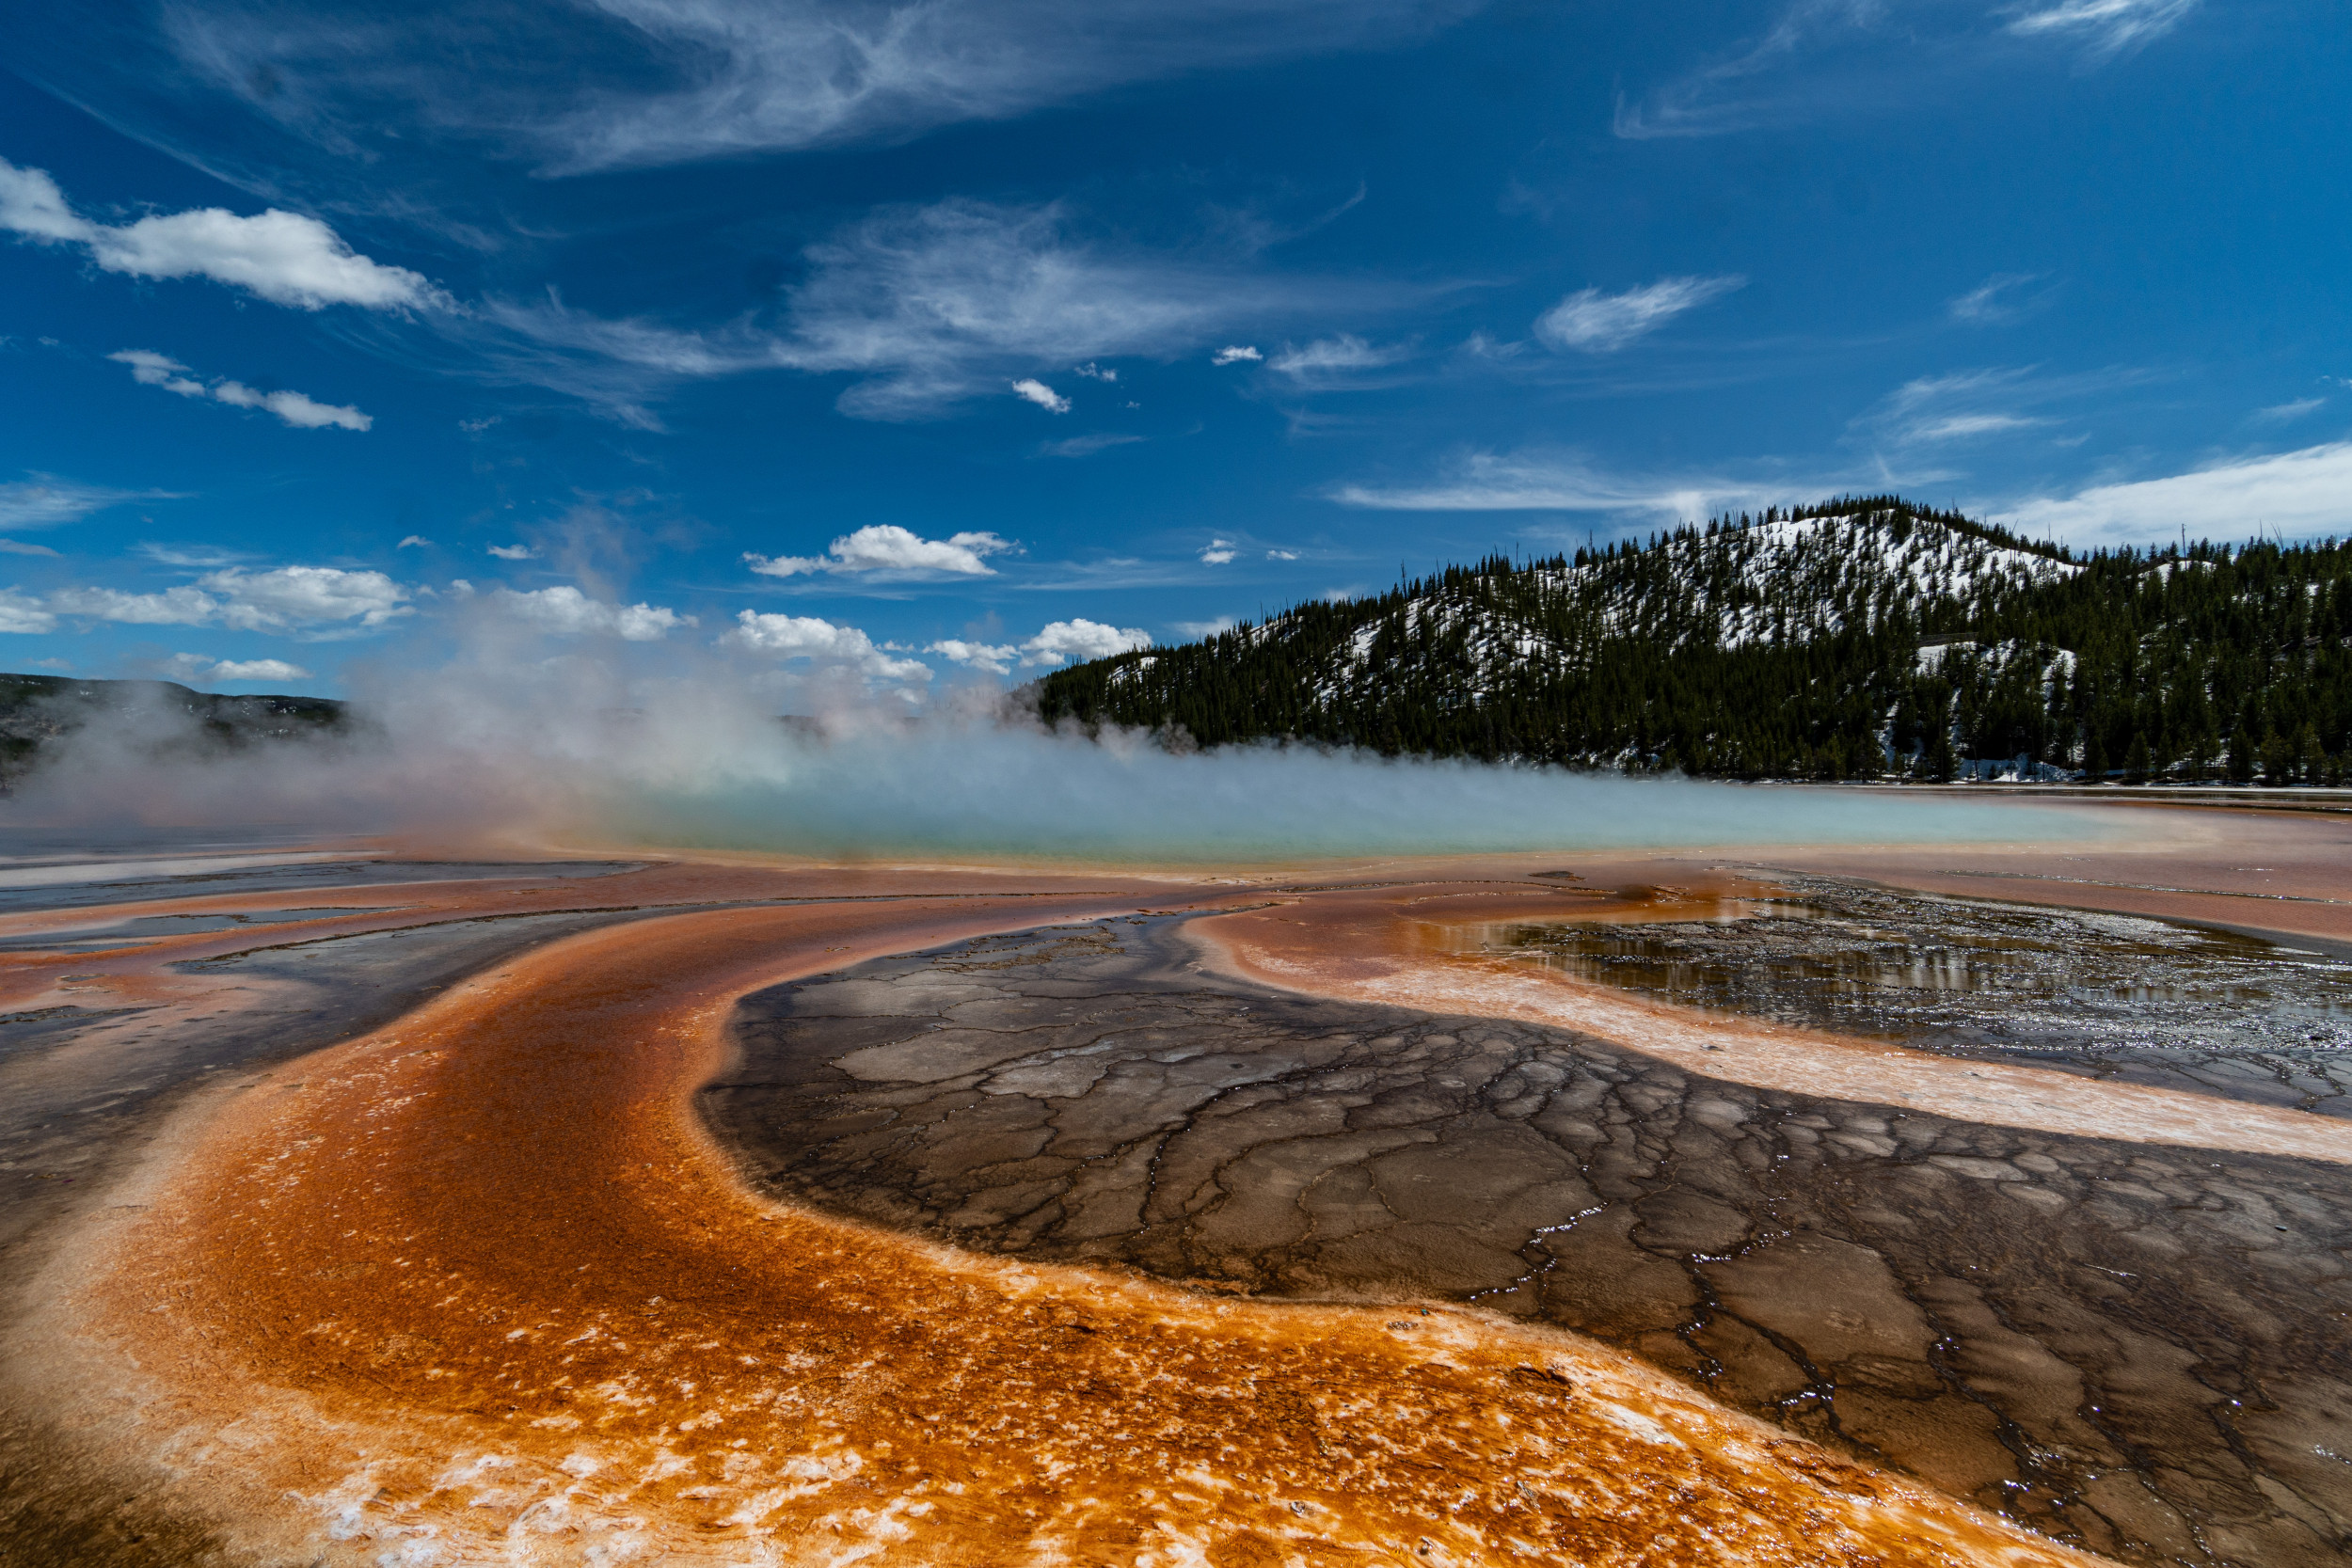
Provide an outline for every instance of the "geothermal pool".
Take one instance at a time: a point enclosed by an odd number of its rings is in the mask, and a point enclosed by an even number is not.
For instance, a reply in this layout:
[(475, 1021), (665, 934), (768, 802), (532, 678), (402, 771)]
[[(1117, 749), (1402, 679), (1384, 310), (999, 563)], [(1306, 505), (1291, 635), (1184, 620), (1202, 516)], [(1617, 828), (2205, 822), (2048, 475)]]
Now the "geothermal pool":
[(635, 845), (561, 856), (342, 842), (32, 854), (0, 907), (1, 1560), (15, 1562), (1076, 1562), (1193, 1563), (2334, 1561), (2352, 1516), (2351, 1130), (2337, 1114), (2352, 834), (2328, 817), (2162, 811), (2104, 835), (1890, 849), (1831, 844), (1202, 869), (834, 866), (667, 856)]

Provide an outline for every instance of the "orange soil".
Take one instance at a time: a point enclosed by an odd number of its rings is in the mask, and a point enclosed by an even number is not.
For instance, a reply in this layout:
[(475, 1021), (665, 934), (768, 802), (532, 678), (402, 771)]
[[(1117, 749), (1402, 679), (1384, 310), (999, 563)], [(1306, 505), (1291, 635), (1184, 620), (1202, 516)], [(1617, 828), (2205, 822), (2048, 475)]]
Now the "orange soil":
[[(1519, 1020), (1582, 1031), (1706, 1075), (1770, 1089), (1923, 1111), (1961, 1120), (2191, 1148), (2230, 1148), (2352, 1164), (2352, 1124), (2306, 1113), (2154, 1087), (2108, 1083), (2045, 1069), (1942, 1057), (1899, 1047), (1676, 1006), (1518, 960), (1473, 952), (1464, 931), (1485, 926), (1605, 919), (1692, 918), (1702, 901), (1762, 890), (1725, 873), (1660, 862), (1588, 864), (1585, 879), (1604, 885), (1633, 873), (1685, 873), (1675, 890), (1641, 886), (1629, 896), (1556, 892), (1526, 884), (1432, 883), (1337, 892), (1197, 920), (1188, 928), (1210, 947), (1218, 966), (1239, 976), (1312, 995)], [(1910, 883), (1899, 863), (1855, 857), (1841, 863)], [(2030, 888), (2013, 880), (2003, 884), (2012, 899)]]
[(11, 1360), (68, 1427), (260, 1556), (322, 1561), (844, 1561), (862, 1555), (942, 1563), (1862, 1563), (2090, 1561), (1914, 1484), (1845, 1465), (1587, 1342), (1470, 1312), (1290, 1307), (1209, 1299), (1134, 1280), (971, 1258), (753, 1200), (700, 1131), (689, 1096), (719, 1063), (730, 1004), (750, 988), (974, 934), (1114, 912), (1153, 894), (1130, 895), (813, 906), (678, 914), (562, 941), (456, 989), (376, 1036), (308, 1057), (221, 1100), (114, 1210), (55, 1265), (47, 1306), (21, 1333)]

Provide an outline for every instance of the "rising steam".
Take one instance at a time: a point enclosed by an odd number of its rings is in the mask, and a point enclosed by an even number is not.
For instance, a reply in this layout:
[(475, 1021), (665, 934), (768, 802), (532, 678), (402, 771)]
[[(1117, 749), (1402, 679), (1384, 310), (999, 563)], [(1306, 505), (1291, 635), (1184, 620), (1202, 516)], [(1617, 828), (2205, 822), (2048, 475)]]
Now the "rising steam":
[(825, 721), (779, 721), (777, 689), (707, 667), (651, 679), (580, 657), (533, 662), (476, 657), (453, 668), (361, 682), (352, 733), (325, 740), (262, 743), (228, 752), (203, 744), (184, 717), (160, 710), (122, 715), (76, 734), (0, 808), (0, 821), (20, 825), (212, 827), (270, 823), (313, 831), (477, 837), (550, 845), (751, 850), (831, 857), (1115, 860), (1168, 863), (1347, 856), (1741, 844), (1991, 841), (2088, 834), (2082, 817), (1957, 801), (1580, 774), (1531, 767), (1405, 760), (1294, 746), (1175, 753), (1138, 735), (1051, 731), (977, 692), (933, 703), (915, 720), (832, 692)]

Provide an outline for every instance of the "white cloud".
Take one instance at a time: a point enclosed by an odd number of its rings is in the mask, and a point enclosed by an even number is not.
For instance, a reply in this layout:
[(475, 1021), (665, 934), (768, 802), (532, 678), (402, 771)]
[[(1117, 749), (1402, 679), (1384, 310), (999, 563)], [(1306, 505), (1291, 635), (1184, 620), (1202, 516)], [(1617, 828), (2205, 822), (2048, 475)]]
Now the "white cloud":
[(1015, 395), (1054, 414), (1063, 414), (1069, 412), (1072, 406), (1070, 400), (1055, 392), (1050, 387), (1032, 377), (1013, 381), (1010, 385)]
[(1991, 325), (2014, 319), (2030, 309), (2034, 301), (2018, 301), (2014, 292), (2038, 278), (2037, 274), (1998, 274), (1989, 278), (1977, 288), (1947, 302), (1947, 312), (1954, 320), (1979, 325)]
[(1022, 650), (1014, 644), (993, 645), (958, 639), (946, 639), (929, 644), (924, 651), (943, 656), (954, 662), (999, 675), (1007, 673)]
[(1073, 367), (1073, 372), (1083, 377), (1102, 380), (1106, 383), (1116, 383), (1119, 379), (1119, 372), (1114, 368), (1098, 367), (1093, 361)]
[(1055, 667), (1073, 659), (1084, 661), (1151, 645), (1152, 638), (1141, 629), (1125, 629), (1080, 618), (1046, 624), (1036, 635), (1020, 644), (993, 645), (960, 640), (943, 640), (928, 646), (925, 651), (939, 654), (956, 662), (1001, 675), (1009, 673), (1016, 657), (1024, 668)]
[(431, 547), (433, 542), (420, 535), (410, 534), (404, 537), (395, 547), (399, 549), (413, 547)]
[(1289, 562), (1300, 559), (1300, 552), (1295, 550), (1280, 548), (1270, 548), (1265, 552), (1267, 560)]
[(1697, 519), (1722, 504), (1759, 494), (1764, 487), (1714, 477), (1625, 475), (1601, 470), (1576, 454), (1539, 452), (1512, 455), (1472, 452), (1456, 461), (1449, 477), (1423, 484), (1386, 487), (1358, 483), (1341, 485), (1330, 492), (1331, 499), (1344, 505), (1401, 511), (1552, 511), (1636, 514)]
[(1171, 624), (1171, 629), (1188, 640), (1205, 640), (1231, 630), (1238, 624), (1230, 614), (1203, 622), (1180, 622)]
[(449, 303), (421, 274), (359, 256), (330, 228), (315, 218), (274, 209), (247, 217), (213, 208), (149, 215), (117, 228), (76, 215), (49, 174), (0, 161), (0, 226), (37, 243), (78, 245), (103, 270), (153, 278), (201, 277), (247, 291), (272, 303), (314, 310), (338, 303), (379, 309), (438, 307)]
[(147, 350), (123, 350), (108, 356), (109, 359), (128, 365), (136, 382), (189, 397), (207, 398), (233, 406), (266, 410), (293, 428), (321, 428), (331, 426), (363, 432), (371, 429), (373, 418), (354, 407), (321, 404), (299, 392), (284, 389), (263, 392), (230, 379), (217, 378), (208, 385), (196, 379), (188, 367), (166, 356)]
[(642, 602), (628, 606), (590, 598), (575, 586), (562, 585), (528, 592), (498, 588), (488, 597), (498, 608), (536, 629), (557, 635), (612, 635), (629, 641), (658, 641), (677, 626), (698, 625), (696, 618)]
[(1142, 443), (1144, 436), (1123, 434), (1097, 433), (1044, 443), (1040, 450), (1045, 455), (1072, 458), (1084, 457), (1115, 446)]
[(132, 491), (86, 484), (35, 472), (24, 481), (0, 484), (0, 527), (14, 530), (41, 529), (63, 525), (105, 509), (131, 501), (184, 499), (184, 494), (156, 490)]
[(2199, 0), (2062, 0), (2058, 4), (2026, 11), (2010, 22), (2008, 31), (2022, 36), (2058, 34), (2081, 36), (2089, 40), (2093, 55), (2104, 57), (2136, 48), (2171, 30), (2194, 9)]
[(174, 655), (163, 667), (167, 677), (198, 685), (252, 681), (286, 681), (310, 677), (310, 671), (279, 659), (225, 660), (184, 652)]
[(2291, 536), (2352, 533), (2352, 441), (2326, 444), (2282, 453), (2233, 459), (2184, 474), (2148, 480), (2093, 485), (2070, 497), (2035, 499), (2010, 509), (2003, 520), (2027, 532), (2086, 544), (2095, 542), (2162, 544), (2185, 532), (2192, 541), (2202, 537), (2227, 541), (2251, 537), (2257, 531)]
[(2105, 372), (2085, 376), (2040, 377), (2029, 368), (1990, 368), (1920, 377), (1901, 385), (1852, 425), (1873, 441), (1899, 449), (1928, 447), (2052, 425), (2053, 420), (2026, 412), (2026, 408), (2072, 400), (2091, 391), (2106, 391), (2142, 378), (2134, 372)]
[(47, 546), (0, 537), (0, 553), (40, 557), (57, 558), (60, 552)]
[(522, 544), (487, 546), (487, 552), (490, 556), (506, 561), (521, 561), (534, 559), (538, 553), (532, 546)]
[(294, 566), (255, 573), (235, 567), (200, 577), (197, 586), (177, 586), (159, 593), (135, 593), (105, 588), (66, 588), (49, 595), (48, 610), (126, 624), (207, 626), (256, 631), (307, 631), (325, 626), (347, 631), (373, 630), (413, 612), (408, 591), (382, 573), (325, 567)]
[(1302, 286), (1261, 279), (1220, 266), (1105, 249), (1075, 237), (1059, 205), (1021, 209), (952, 198), (929, 207), (884, 209), (807, 250), (812, 273), (788, 297), (789, 337), (770, 349), (771, 361), (818, 372), (846, 372), (862, 377), (839, 400), (843, 411), (863, 417), (905, 418), (926, 414), (1039, 363), (1175, 354), (1233, 322), (1304, 300)]
[(2252, 418), (2263, 422), (2281, 423), (2298, 420), (2325, 405), (2326, 398), (2315, 396), (2259, 409)]
[(1343, 334), (1281, 350), (1267, 361), (1267, 368), (1303, 385), (1334, 388), (1357, 380), (1365, 372), (1391, 366), (1412, 355), (1411, 344), (1375, 345), (1351, 334)]
[(860, 629), (831, 623), (819, 618), (744, 610), (739, 612), (737, 626), (721, 635), (720, 643), (753, 652), (777, 655), (787, 659), (806, 657), (820, 665), (845, 666), (875, 678), (898, 681), (928, 681), (933, 673), (917, 659), (893, 658)]
[(220, 601), (194, 587), (180, 586), (159, 593), (141, 594), (104, 588), (65, 588), (53, 593), (46, 601), (51, 609), (63, 613), (87, 616), (121, 624), (199, 626), (216, 624), (222, 607)]
[(2004, 413), (1985, 412), (1969, 414), (1957, 414), (1918, 420), (1904, 427), (1901, 436), (1910, 442), (1942, 442), (2041, 426), (2049, 422), (2042, 419)]
[(1229, 345), (1216, 351), (1212, 357), (1212, 364), (1221, 367), (1242, 362), (1261, 362), (1264, 356), (1257, 347), (1247, 345)]
[(1127, 629), (1081, 618), (1050, 623), (1022, 645), (1024, 667), (1057, 666), (1073, 659), (1084, 661), (1150, 646), (1152, 639), (1141, 629)]
[(0, 633), (39, 634), (54, 631), (57, 618), (42, 607), (40, 601), (14, 587), (0, 588)]
[(1308, 311), (1387, 309), (1415, 293), (1393, 285), (1266, 275), (1233, 254), (1171, 257), (1081, 237), (1062, 206), (1013, 207), (953, 198), (929, 206), (882, 208), (805, 249), (806, 277), (786, 294), (779, 331), (747, 317), (719, 330), (688, 330), (646, 319), (607, 320), (570, 309), (559, 300), (488, 300), (464, 317), (448, 317), (444, 329), (469, 338), (501, 376), (578, 396), (628, 424), (660, 429), (646, 404), (680, 381), (778, 369), (850, 377), (835, 405), (850, 417), (882, 420), (929, 419), (967, 399), (1002, 392), (1012, 380), (1033, 379), (1038, 366), (1131, 356), (1174, 358), (1246, 323)]
[[(941, 124), (1008, 118), (1120, 84), (1390, 41), (1428, 32), (1475, 7), (1408, 0), (1137, 0), (1111, 6), (1067, 0), (1011, 5), (977, 0), (918, 0), (861, 6), (828, 0), (595, 0), (596, 8), (626, 24), (628, 51), (607, 75), (592, 75), (569, 106), (501, 97), (495, 65), (477, 49), (448, 60), (433, 98), (443, 116), (470, 118), (494, 134), (529, 126), (559, 170), (571, 171), (905, 136)], [(555, 55), (586, 61), (567, 29), (536, 41)], [(285, 56), (282, 40), (245, 42), (255, 65)], [(316, 44), (313, 55), (339, 71), (351, 70), (335, 39)], [(543, 94), (548, 76), (525, 78)]]
[(1591, 287), (1568, 295), (1534, 321), (1535, 336), (1554, 349), (1601, 353), (1617, 351), (1677, 316), (1745, 286), (1746, 278), (1738, 276), (1669, 277), (1612, 295)]
[(1232, 562), (1235, 558), (1237, 553), (1232, 542), (1220, 538), (1213, 538), (1200, 553), (1200, 559), (1206, 564), (1220, 565)]
[(885, 580), (927, 578), (994, 576), (982, 557), (1017, 550), (1018, 546), (991, 531), (961, 531), (943, 540), (927, 540), (898, 525), (868, 525), (833, 541), (822, 557), (769, 557), (747, 551), (743, 558), (756, 574), (783, 578), (814, 573), (869, 575)]

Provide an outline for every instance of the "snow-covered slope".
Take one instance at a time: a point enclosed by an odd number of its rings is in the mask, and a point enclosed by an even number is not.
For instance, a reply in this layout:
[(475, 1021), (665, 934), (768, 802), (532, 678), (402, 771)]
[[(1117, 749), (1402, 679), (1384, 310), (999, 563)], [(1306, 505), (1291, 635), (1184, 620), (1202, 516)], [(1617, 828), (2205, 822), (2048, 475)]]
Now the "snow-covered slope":
[[(1588, 662), (1602, 643), (1633, 640), (1674, 650), (1806, 641), (1851, 627), (1872, 628), (1898, 613), (1916, 623), (1939, 607), (1966, 608), (2080, 569), (2052, 554), (2018, 546), (1963, 525), (1907, 512), (1883, 510), (1825, 516), (1784, 517), (1679, 531), (1644, 546), (1602, 552), (1581, 561), (1506, 572), (1456, 573), (1375, 607), (1311, 676), (1317, 702), (1342, 701), (1406, 647), (1442, 647), (1474, 673), (1467, 697), (1483, 697), (1535, 667), (1570, 670)], [(1251, 632), (1254, 639), (1279, 641), (1306, 628), (1303, 619), (1279, 617)]]

